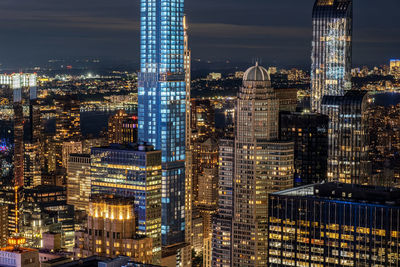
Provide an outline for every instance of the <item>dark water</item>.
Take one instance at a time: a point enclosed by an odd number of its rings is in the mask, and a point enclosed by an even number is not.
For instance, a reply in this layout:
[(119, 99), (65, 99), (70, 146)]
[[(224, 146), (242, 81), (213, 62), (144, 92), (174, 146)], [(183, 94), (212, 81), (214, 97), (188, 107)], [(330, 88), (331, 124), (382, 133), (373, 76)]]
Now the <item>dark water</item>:
[(376, 105), (383, 106), (390, 106), (394, 105), (394, 106), (400, 103), (400, 93), (382, 93), (374, 95), (375, 103)]
[[(102, 131), (107, 131), (108, 127), (108, 121), (109, 117), (115, 114), (116, 112), (89, 111), (91, 112), (83, 112), (80, 114), (81, 126), (81, 131), (83, 136), (89, 136), (98, 137)], [(51, 133), (55, 133), (55, 119), (51, 119), (46, 122), (46, 132)]]
[(230, 115), (226, 116), (224, 111), (222, 108), (221, 110), (217, 109), (215, 112), (215, 125), (217, 129), (223, 129), (227, 127), (228, 125), (233, 124), (233, 119)]
[(115, 112), (101, 112), (95, 111), (93, 112), (85, 112), (81, 113), (81, 130), (83, 135), (86, 136), (93, 135), (94, 137), (98, 137), (101, 132), (107, 131), (108, 127), (108, 121), (109, 117), (115, 114)]

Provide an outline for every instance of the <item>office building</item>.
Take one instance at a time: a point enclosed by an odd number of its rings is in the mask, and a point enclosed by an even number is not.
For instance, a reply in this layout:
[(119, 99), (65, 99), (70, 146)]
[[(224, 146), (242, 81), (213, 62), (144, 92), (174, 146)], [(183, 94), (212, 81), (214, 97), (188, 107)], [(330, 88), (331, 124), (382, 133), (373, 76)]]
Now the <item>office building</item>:
[(211, 136), (215, 134), (216, 129), (215, 128), (215, 108), (210, 100), (205, 100), (193, 99), (191, 102), (191, 130), (192, 136), (191, 138), (195, 140), (200, 139), (202, 140)]
[(344, 184), (340, 183), (325, 183), (305, 186), (271, 194), (269, 198), (269, 213), (268, 266), (364, 266), (398, 266), (400, 262), (399, 254), (400, 210), (400, 193), (399, 189)]
[(137, 117), (128, 115), (125, 111), (121, 110), (114, 115), (110, 117), (108, 123), (108, 140), (109, 144), (124, 144), (137, 143), (138, 127)]
[(104, 136), (100, 137), (94, 138), (89, 138), (81, 141), (82, 143), (82, 153), (85, 154), (90, 154), (93, 147), (103, 147), (109, 145), (108, 140), (108, 138)]
[(75, 229), (74, 216), (74, 207), (67, 204), (67, 195), (66, 188), (61, 187), (42, 185), (34, 188), (24, 190), (24, 200), (21, 204), (21, 215), (22, 219), (21, 228), (21, 233), (26, 239), (27, 246), (37, 248), (41, 248), (42, 244), (43, 233), (51, 232), (60, 233), (62, 238), (62, 248), (68, 250), (72, 250), (74, 243), (74, 233)]
[(274, 90), (279, 101), (279, 110), (282, 111), (292, 112), (296, 111), (297, 105), (297, 89), (295, 88), (274, 88)]
[(79, 154), (83, 153), (82, 142), (80, 141), (64, 141), (62, 145), (62, 167), (63, 165), (65, 169), (68, 169), (68, 166), (69, 158), (71, 154)]
[(67, 171), (67, 203), (74, 206), (75, 210), (80, 210), (88, 212), (90, 196), (91, 194), (91, 182), (90, 167), (91, 169), (90, 160), (90, 154), (71, 154), (69, 158), (68, 166)]
[(329, 116), (313, 113), (300, 113), (280, 112), (280, 140), (294, 141), (294, 181), (296, 186), (305, 185), (325, 181), (327, 177), (328, 145), (328, 128)]
[(135, 212), (137, 220), (137, 235), (146, 236), (153, 238), (153, 254), (154, 264), (159, 264), (161, 257), (161, 190), (162, 180), (161, 151), (153, 149), (154, 147), (146, 144), (126, 145), (119, 145), (115, 144), (108, 147), (96, 148), (92, 148), (91, 159), (91, 164), (92, 194), (109, 194), (124, 197), (133, 197), (135, 200)]
[(234, 169), (234, 199), (233, 238), (233, 250), (232, 266), (267, 266), (267, 230), (268, 194), (277, 191), (293, 187), (293, 143), (276, 141), (278, 138), (279, 102), (274, 91), (271, 87), (271, 82), (269, 74), (266, 69), (257, 64), (246, 71), (237, 101), (236, 112), (235, 160)]
[(0, 247), (4, 247), (7, 245), (7, 241), (9, 236), (9, 229), (8, 210), (8, 206), (6, 205), (0, 205)]
[[(63, 158), (63, 146), (64, 142), (69, 142), (73, 141), (77, 142), (81, 139), (80, 116), (80, 101), (76, 95), (70, 95), (66, 97), (60, 97), (54, 100), (57, 107), (56, 114), (56, 132), (54, 136), (54, 151), (53, 151), (55, 159), (55, 168), (56, 174), (60, 176), (57, 182), (58, 185), (65, 185), (65, 177), (66, 167), (68, 167), (63, 165), (68, 162), (68, 158)], [(82, 153), (75, 150), (75, 153)]]
[(134, 200), (130, 198), (126, 198), (103, 195), (97, 195), (90, 199), (87, 228), (85, 231), (80, 231), (75, 234), (75, 242), (74, 253), (76, 258), (83, 258), (95, 255), (114, 258), (123, 255), (127, 256), (136, 261), (143, 263), (153, 263), (152, 255), (153, 245), (151, 237), (138, 235), (136, 224), (135, 207)]
[[(13, 93), (14, 126), (13, 135), (13, 177), (9, 180), (4, 181), (2, 192), (3, 203), (9, 205), (9, 214), (10, 230), (15, 233), (19, 233), (21, 200), (21, 189), (26, 185), (30, 186), (34, 177), (28, 176), (26, 182), (24, 173), (25, 169), (24, 138), (24, 123), (25, 125), (23, 107), (23, 92), (27, 90), (29, 93), (29, 99), (33, 101), (36, 100), (37, 90), (37, 78), (36, 74), (15, 73), (11, 75), (0, 75), (0, 84), (9, 86)], [(5, 165), (8, 175), (11, 173), (7, 169), (11, 167), (7, 164)]]
[(212, 266), (219, 267), (227, 267), (232, 266), (232, 230), (233, 206), (234, 197), (233, 199), (234, 167), (234, 139), (221, 139), (219, 142), (219, 160), (218, 179), (219, 177), (218, 185), (219, 192), (218, 205), (218, 212), (213, 218), (212, 231), (213, 229), (212, 238)]
[(29, 133), (24, 135), (28, 135), (28, 139), (24, 141), (24, 184), (26, 188), (31, 188), (42, 184), (41, 170), (43, 154), (42, 155), (43, 147), (42, 143), (43, 139), (42, 136), (43, 128), (41, 122), (41, 110), (40, 105), (35, 95), (31, 95), (32, 99), (31, 97), (29, 104)]
[(328, 165), (327, 180), (355, 184), (364, 184), (368, 182), (370, 170), (370, 166), (368, 158), (369, 146), (367, 109), (370, 102), (367, 91), (362, 91), (352, 90), (347, 92), (344, 96), (325, 96), (322, 103), (322, 113), (329, 116), (329, 125), (328, 136), (329, 140), (328, 157)]
[(163, 180), (162, 191), (162, 245), (167, 246), (185, 242), (185, 159), (186, 151), (185, 147), (186, 135), (186, 87), (184, 39), (184, 0), (155, 1), (151, 0), (143, 0), (141, 4), (141, 50), (140, 54), (141, 68), (138, 79), (138, 104), (139, 126), (139, 141), (144, 141), (154, 145), (156, 149), (162, 151)]
[[(211, 137), (206, 139), (195, 140), (193, 143), (192, 155), (193, 159), (192, 167), (193, 181), (193, 200), (196, 205), (200, 205), (201, 203), (211, 205), (211, 201), (216, 205), (217, 198), (216, 193), (212, 191), (212, 188), (216, 189), (217, 183), (216, 179), (218, 171), (218, 144), (215, 138)], [(208, 203), (205, 203), (205, 194), (211, 194)], [(208, 187), (213, 183), (214, 186)], [(207, 188), (210, 189), (207, 193)], [(208, 181), (207, 179), (212, 179)]]
[(327, 95), (338, 96), (343, 95), (345, 91), (351, 89), (352, 42), (353, 8), (353, 0), (316, 0), (313, 11), (313, 35), (312, 48), (311, 87), (312, 95), (311, 104), (312, 110), (321, 113), (321, 105), (323, 97)]

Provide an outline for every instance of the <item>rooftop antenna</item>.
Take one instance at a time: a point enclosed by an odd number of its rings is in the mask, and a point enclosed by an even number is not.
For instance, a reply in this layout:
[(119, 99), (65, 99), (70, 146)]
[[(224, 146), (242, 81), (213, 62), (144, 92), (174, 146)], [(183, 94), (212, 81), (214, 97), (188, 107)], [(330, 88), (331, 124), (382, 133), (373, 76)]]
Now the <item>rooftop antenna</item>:
[(258, 66), (262, 64), (262, 62), (261, 58), (256, 57), (252, 59), (253, 63), (252, 61), (253, 65), (254, 65)]

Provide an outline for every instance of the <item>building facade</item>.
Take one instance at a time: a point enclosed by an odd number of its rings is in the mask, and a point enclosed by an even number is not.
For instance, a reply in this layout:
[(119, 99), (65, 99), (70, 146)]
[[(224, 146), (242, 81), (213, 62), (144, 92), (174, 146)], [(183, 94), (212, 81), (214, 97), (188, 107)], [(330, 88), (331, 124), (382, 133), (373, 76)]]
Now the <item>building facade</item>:
[(62, 238), (62, 248), (68, 250), (72, 250), (74, 243), (74, 233), (75, 229), (74, 216), (74, 207), (67, 204), (67, 193), (65, 187), (48, 186), (42, 185), (30, 189), (24, 190), (24, 200), (21, 205), (21, 233), (26, 239), (27, 246), (36, 248), (40, 248), (42, 244), (42, 237), (43, 233), (50, 232), (60, 233)]
[(313, 35), (312, 48), (311, 87), (312, 95), (311, 104), (312, 110), (321, 113), (321, 106), (322, 100), (325, 95), (339, 96), (344, 94), (345, 90), (351, 90), (351, 84), (352, 46), (353, 7), (352, 0), (316, 0), (313, 11)]
[(138, 138), (138, 124), (137, 117), (128, 115), (125, 111), (121, 110), (114, 115), (110, 117), (108, 123), (108, 140), (109, 144), (125, 144), (136, 143)]
[(298, 186), (325, 181), (327, 177), (328, 145), (328, 129), (329, 117), (325, 115), (310, 113), (300, 113), (280, 112), (280, 139), (294, 142), (295, 151), (294, 177), (295, 185)]
[(7, 240), (9, 236), (9, 229), (8, 210), (8, 205), (0, 205), (0, 248), (5, 247), (7, 244)]
[(398, 266), (400, 262), (399, 252), (400, 212), (400, 190), (391, 188), (383, 188), (335, 183), (325, 183), (305, 186), (271, 194), (269, 202), (269, 211), (268, 266), (364, 266)]
[(329, 140), (328, 155), (328, 166), (327, 179), (330, 181), (336, 181), (345, 183), (360, 184), (364, 184), (368, 182), (370, 170), (370, 166), (368, 157), (369, 147), (368, 122), (368, 112), (367, 108), (370, 103), (367, 91), (350, 90), (343, 96), (325, 96), (322, 103), (322, 113), (329, 116), (329, 125), (328, 136)]
[(219, 139), (219, 160), (218, 179), (219, 177), (218, 186), (219, 195), (218, 202), (218, 213), (213, 218), (212, 249), (212, 266), (219, 267), (228, 267), (232, 266), (232, 237), (233, 209), (234, 194), (233, 196), (234, 178), (234, 165), (235, 161), (234, 139)]
[(279, 102), (274, 91), (271, 86), (270, 76), (266, 69), (257, 65), (247, 70), (243, 79), (243, 85), (240, 90), (237, 102), (236, 111), (235, 160), (234, 169), (234, 193), (233, 244), (233, 256), (232, 260), (233, 266), (267, 266), (267, 217), (268, 193), (293, 187), (293, 142), (284, 143), (276, 141), (278, 137)]
[(153, 263), (153, 245), (151, 237), (137, 235), (135, 208), (134, 200), (127, 198), (118, 197), (103, 195), (92, 196), (89, 207), (87, 230), (75, 233), (75, 241), (74, 254), (76, 258), (83, 258), (95, 255), (114, 258), (120, 255), (128, 256), (133, 260), (143, 263)]
[(163, 178), (162, 193), (162, 242), (164, 246), (171, 245), (185, 241), (185, 159), (186, 151), (185, 147), (186, 135), (186, 91), (184, 55), (184, 0), (174, 0), (162, 1), (146, 0), (141, 2), (141, 70), (139, 74), (138, 95), (139, 135), (139, 141), (144, 141), (154, 145), (156, 149), (162, 151)]
[(91, 192), (91, 178), (90, 171), (91, 165), (90, 154), (70, 154), (67, 171), (67, 203), (74, 206), (75, 210), (88, 211)]
[(138, 223), (136, 227), (138, 235), (147, 236), (153, 238), (153, 258), (155, 264), (159, 264), (161, 257), (161, 187), (162, 183), (161, 162), (161, 151), (155, 150), (151, 145), (141, 144), (135, 145), (113, 145), (109, 147), (97, 148), (92, 148), (91, 159), (91, 175), (92, 183), (91, 190), (92, 194), (108, 194), (125, 197), (133, 197), (135, 200), (135, 212)]

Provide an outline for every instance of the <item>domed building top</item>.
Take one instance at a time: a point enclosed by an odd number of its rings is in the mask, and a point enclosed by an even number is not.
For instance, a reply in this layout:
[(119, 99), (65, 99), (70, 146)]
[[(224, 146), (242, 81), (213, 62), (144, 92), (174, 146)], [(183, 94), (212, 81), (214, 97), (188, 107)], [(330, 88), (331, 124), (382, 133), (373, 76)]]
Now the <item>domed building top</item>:
[(243, 81), (255, 82), (260, 81), (270, 81), (270, 76), (268, 72), (264, 67), (260, 66), (259, 65), (257, 61), (256, 64), (256, 65), (248, 69), (245, 73), (243, 79)]

